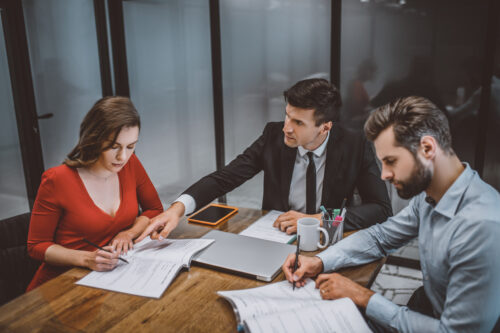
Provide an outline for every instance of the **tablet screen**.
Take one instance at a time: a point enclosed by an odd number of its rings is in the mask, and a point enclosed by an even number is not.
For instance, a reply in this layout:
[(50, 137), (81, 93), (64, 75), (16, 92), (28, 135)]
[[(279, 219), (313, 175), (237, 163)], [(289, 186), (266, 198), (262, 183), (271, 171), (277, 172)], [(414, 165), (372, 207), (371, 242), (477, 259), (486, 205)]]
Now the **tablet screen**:
[(210, 206), (205, 209), (189, 217), (189, 220), (196, 220), (205, 222), (210, 223), (215, 223), (226, 216), (232, 213), (235, 209), (233, 208), (222, 207), (216, 206)]

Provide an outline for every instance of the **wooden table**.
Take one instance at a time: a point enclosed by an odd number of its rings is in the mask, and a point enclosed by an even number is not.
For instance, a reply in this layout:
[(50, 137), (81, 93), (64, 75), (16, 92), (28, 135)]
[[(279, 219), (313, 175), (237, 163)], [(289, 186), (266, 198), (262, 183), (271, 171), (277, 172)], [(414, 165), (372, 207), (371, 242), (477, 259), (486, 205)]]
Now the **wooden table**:
[[(260, 286), (267, 283), (192, 265), (191, 271), (182, 271), (158, 300), (85, 287), (73, 284), (79, 279), (86, 275), (89, 271), (85, 269), (75, 268), (0, 307), (0, 332), (134, 332), (236, 332), (236, 321), (231, 305), (216, 295), (217, 291), (249, 288)], [(208, 227), (189, 223), (184, 219), (172, 234), (172, 238), (198, 238), (212, 229), (217, 229), (237, 234), (262, 215), (262, 211), (242, 208), (237, 215), (227, 222), (215, 227)], [(343, 270), (342, 274), (365, 286), (370, 286), (385, 260), (380, 260), (369, 264)], [(281, 272), (273, 282), (284, 280), (284, 276)]]

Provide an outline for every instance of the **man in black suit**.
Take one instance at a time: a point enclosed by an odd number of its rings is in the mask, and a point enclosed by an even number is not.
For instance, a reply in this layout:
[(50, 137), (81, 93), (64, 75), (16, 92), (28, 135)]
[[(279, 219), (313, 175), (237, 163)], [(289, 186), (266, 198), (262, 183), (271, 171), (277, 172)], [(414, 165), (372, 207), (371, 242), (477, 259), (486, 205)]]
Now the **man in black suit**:
[[(379, 177), (380, 171), (376, 163), (372, 147), (361, 133), (354, 132), (333, 121), (338, 119), (338, 109), (341, 103), (339, 91), (325, 79), (307, 79), (299, 82), (283, 93), (287, 103), (285, 121), (268, 123), (260, 137), (240, 155), (222, 169), (204, 177), (190, 187), (163, 213), (153, 219), (138, 241), (150, 233), (152, 238), (164, 238), (176, 227), (182, 215), (191, 213), (207, 204), (216, 198), (231, 191), (261, 171), (264, 170), (264, 192), (262, 210), (278, 210), (287, 212), (278, 217), (274, 225), (289, 234), (295, 232), (298, 219), (307, 215), (313, 215), (321, 220), (320, 205), (330, 208), (339, 208), (344, 198), (348, 198), (345, 230), (351, 230), (364, 228), (385, 220), (392, 214), (386, 186)], [(355, 188), (357, 188), (362, 199), (362, 205), (351, 206)]]

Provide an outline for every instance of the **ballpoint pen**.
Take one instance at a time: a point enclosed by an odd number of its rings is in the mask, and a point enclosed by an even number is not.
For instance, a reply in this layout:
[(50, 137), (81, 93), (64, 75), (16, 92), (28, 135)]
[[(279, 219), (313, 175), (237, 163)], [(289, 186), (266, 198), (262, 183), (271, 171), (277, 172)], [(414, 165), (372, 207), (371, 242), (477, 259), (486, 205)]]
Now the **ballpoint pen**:
[[(86, 239), (82, 239), (84, 242), (94, 247), (106, 252), (111, 253), (111, 251), (107, 250), (96, 244)], [(118, 257), (118, 259), (128, 264), (129, 262), (125, 259), (121, 257)]]
[(347, 198), (344, 198), (342, 202), (340, 210), (340, 214), (342, 214), (345, 208), (346, 202), (347, 202)]
[[(296, 256), (294, 264), (293, 272), (294, 274), (298, 267), (299, 254), (300, 238), (300, 234), (299, 236), (298, 234), (297, 239)], [(295, 288), (296, 282), (294, 279), (293, 286), (293, 291)]]

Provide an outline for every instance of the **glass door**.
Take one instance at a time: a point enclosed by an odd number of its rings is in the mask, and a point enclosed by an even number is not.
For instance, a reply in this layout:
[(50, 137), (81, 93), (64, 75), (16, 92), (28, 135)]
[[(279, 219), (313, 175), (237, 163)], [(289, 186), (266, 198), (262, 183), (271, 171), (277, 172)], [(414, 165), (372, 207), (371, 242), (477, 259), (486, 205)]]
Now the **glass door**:
[(8, 218), (29, 212), (35, 198), (43, 168), (36, 110), (34, 104), (34, 99), (25, 29), (21, 3), (14, 0), (0, 0), (0, 126), (0, 220)]
[(16, 121), (14, 105), (11, 86), (9, 69), (6, 54), (4, 31), (0, 24), (0, 117), (2, 120), (0, 123), (0, 220), (13, 216), (28, 212), (30, 210), (26, 187), (22, 158)]
[(27, 36), (37, 110), (40, 115), (40, 132), (43, 151), (43, 160), (47, 169), (61, 164), (65, 157), (76, 144), (78, 140), (79, 126), (85, 115), (92, 106), (102, 95), (98, 47), (94, 10), (94, 2), (90, 0), (23, 0), (22, 4), (26, 25)]
[[(136, 152), (157, 189), (163, 202), (168, 205), (184, 190), (201, 177), (216, 170), (214, 139), (215, 135), (213, 113), (209, 2), (204, 0), (145, 1), (123, 1), (123, 31), (125, 48), (118, 53), (125, 56), (129, 81), (130, 97), (141, 116), (142, 129)], [(110, 10), (111, 16), (120, 15), (113, 6)], [(111, 33), (112, 38), (116, 43), (116, 36)], [(115, 58), (114, 69), (118, 67)]]

